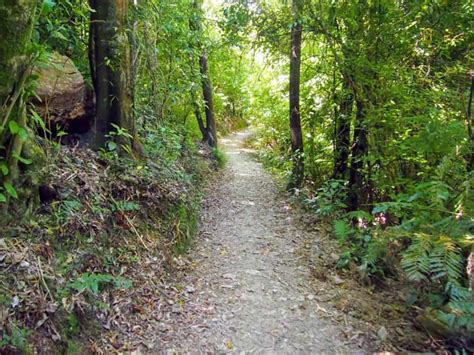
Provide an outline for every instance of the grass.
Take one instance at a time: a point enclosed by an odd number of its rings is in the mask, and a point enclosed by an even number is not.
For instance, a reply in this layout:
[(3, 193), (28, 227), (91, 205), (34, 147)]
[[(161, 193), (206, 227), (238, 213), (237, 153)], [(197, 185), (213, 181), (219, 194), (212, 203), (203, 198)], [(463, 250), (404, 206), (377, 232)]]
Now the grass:
[(223, 168), (226, 166), (227, 162), (227, 157), (222, 151), (217, 148), (214, 148), (212, 152), (217, 162), (217, 164), (219, 168)]

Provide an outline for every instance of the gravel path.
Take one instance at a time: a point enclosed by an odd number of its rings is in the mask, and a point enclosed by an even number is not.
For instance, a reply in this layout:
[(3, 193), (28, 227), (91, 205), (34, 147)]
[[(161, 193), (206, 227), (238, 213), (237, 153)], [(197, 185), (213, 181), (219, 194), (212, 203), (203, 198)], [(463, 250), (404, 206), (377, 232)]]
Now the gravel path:
[(364, 352), (348, 339), (341, 325), (332, 321), (315, 298), (308, 281), (309, 271), (306, 267), (298, 266), (298, 256), (296, 250), (306, 232), (294, 221), (286, 200), (271, 177), (244, 146), (248, 133), (240, 132), (219, 141), (228, 158), (228, 163), (223, 176), (205, 199), (199, 235), (190, 256), (192, 267), (182, 281), (188, 295), (185, 305), (178, 311), (183, 322), (159, 347), (182, 353), (208, 352), (281, 353), (285, 354), (306, 353)]

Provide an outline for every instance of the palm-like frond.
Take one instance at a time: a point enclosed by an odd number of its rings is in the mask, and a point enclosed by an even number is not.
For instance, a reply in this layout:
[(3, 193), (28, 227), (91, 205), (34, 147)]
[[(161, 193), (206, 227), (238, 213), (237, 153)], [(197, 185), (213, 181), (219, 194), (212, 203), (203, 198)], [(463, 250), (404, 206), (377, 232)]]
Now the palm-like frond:
[(433, 248), (432, 236), (420, 233), (415, 235), (413, 242), (403, 255), (401, 266), (410, 280), (418, 281), (426, 279), (430, 271), (430, 254)]
[(455, 282), (461, 278), (463, 266), (463, 259), (460, 248), (451, 241), (453, 240), (446, 237), (441, 237), (435, 242), (434, 247), (430, 255), (430, 266), (432, 278), (437, 279), (445, 277), (449, 280), (447, 281)]

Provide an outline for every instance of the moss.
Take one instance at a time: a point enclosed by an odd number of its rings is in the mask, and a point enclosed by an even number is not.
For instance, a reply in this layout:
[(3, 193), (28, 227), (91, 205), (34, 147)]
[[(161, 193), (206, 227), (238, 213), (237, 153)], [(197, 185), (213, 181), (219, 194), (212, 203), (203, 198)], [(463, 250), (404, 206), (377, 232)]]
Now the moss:
[(0, 38), (0, 100), (4, 101), (18, 77), (20, 69), (24, 63), (24, 55), (30, 40), (32, 24), (36, 0), (0, 0), (0, 32), (2, 35)]
[(215, 158), (217, 162), (218, 167), (220, 168), (224, 168), (227, 162), (227, 158), (225, 154), (220, 150), (218, 148), (214, 148), (212, 151)]
[(198, 229), (198, 218), (200, 195), (197, 194), (193, 196), (192, 201), (187, 201), (180, 204), (171, 209), (169, 213), (169, 223), (172, 227), (171, 230), (175, 252), (182, 254), (186, 252), (190, 247)]
[(68, 338), (66, 343), (65, 344), (65, 349), (60, 353), (62, 354), (71, 355), (75, 355), (86, 354), (90, 353), (90, 348), (87, 343), (85, 343), (83, 339), (80, 339)]

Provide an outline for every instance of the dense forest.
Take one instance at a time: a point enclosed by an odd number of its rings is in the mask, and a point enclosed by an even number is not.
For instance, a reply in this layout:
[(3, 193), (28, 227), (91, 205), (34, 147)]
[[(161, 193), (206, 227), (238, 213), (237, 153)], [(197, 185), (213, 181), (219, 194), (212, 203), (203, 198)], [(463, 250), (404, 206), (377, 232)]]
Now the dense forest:
[[(365, 341), (364, 350), (472, 352), (474, 348), (474, 161), (473, 102), (474, 80), (473, 33), (474, 7), (470, 0), (133, 0), (0, 0), (0, 353), (112, 353), (139, 349), (136, 338), (129, 340), (120, 331), (132, 332), (131, 319), (150, 322), (144, 302), (158, 296), (177, 315), (176, 306), (187, 302), (168, 299), (170, 292), (198, 294), (194, 286), (170, 286), (164, 281), (182, 275), (187, 254), (202, 242), (197, 236), (215, 233), (200, 222), (203, 204), (231, 210), (234, 202), (216, 193), (233, 176), (251, 176), (229, 150), (236, 138), (226, 138), (233, 132), (245, 130), (246, 142), (240, 152), (261, 162), (291, 206), (287, 209), (308, 217), (300, 231), (319, 229), (335, 251), (319, 246), (330, 262), (315, 273), (342, 275), (370, 293), (402, 294), (394, 311), (410, 327), (390, 331), (391, 316), (378, 314), (388, 325), (374, 329), (378, 342)], [(419, 330), (419, 341), (401, 341), (396, 337), (413, 329)], [(225, 222), (240, 225), (239, 217), (228, 214)], [(173, 338), (172, 330), (160, 330), (163, 339)], [(228, 340), (222, 349), (231, 351), (237, 342)], [(292, 249), (292, 234), (282, 248)], [(245, 180), (251, 194), (253, 180)], [(252, 212), (255, 226), (260, 214)], [(338, 275), (334, 284), (344, 284)]]

